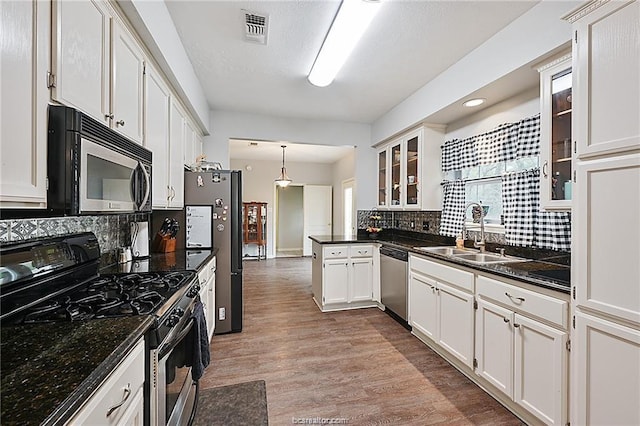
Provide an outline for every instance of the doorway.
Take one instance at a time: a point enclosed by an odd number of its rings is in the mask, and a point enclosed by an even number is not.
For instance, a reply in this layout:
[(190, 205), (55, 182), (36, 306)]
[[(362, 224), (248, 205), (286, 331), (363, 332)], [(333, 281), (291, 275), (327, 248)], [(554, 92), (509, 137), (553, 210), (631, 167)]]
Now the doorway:
[(287, 187), (276, 186), (276, 204), (277, 208), (276, 217), (276, 257), (299, 257), (303, 255), (304, 210), (303, 197), (303, 186), (291, 185)]
[(355, 198), (355, 179), (348, 179), (342, 182), (342, 215), (343, 227), (342, 232), (347, 236), (352, 236), (356, 234), (356, 221)]

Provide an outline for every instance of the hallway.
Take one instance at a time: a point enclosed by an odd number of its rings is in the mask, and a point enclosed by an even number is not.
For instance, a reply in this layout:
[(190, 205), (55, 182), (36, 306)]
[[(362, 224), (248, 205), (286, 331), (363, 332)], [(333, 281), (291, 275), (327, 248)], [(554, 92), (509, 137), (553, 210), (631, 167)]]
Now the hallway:
[(355, 425), (391, 424), (396, 425), (457, 424), (521, 425), (518, 419), (383, 312), (375, 308), (329, 313), (321, 313), (311, 298), (311, 258), (285, 258), (244, 264), (244, 294), (245, 298), (244, 329), (242, 333), (214, 336), (211, 345), (212, 361), (200, 383), (201, 389), (255, 380), (266, 380), (270, 426), (287, 425), (300, 418), (345, 419), (343, 423)]

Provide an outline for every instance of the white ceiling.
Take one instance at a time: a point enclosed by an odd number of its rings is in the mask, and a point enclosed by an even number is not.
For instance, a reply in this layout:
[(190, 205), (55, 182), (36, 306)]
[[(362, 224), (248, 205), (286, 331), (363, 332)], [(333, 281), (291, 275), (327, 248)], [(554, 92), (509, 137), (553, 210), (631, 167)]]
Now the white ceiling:
[(231, 159), (261, 160), (264, 161), (282, 161), (282, 150), (281, 145), (285, 145), (285, 162), (327, 163), (331, 164), (338, 160), (343, 158), (355, 149), (351, 146), (332, 146), (301, 144), (296, 144), (285, 142), (259, 141), (253, 141), (234, 139), (229, 140), (229, 151)]
[[(339, 5), (338, 0), (222, 1), (166, 0), (167, 6), (212, 109), (266, 114), (278, 116), (371, 123), (536, 4), (532, 0), (509, 1), (430, 1), (387, 0), (345, 65), (330, 86), (321, 89), (313, 86), (305, 80)], [(269, 15), (268, 45), (260, 45), (244, 41), (244, 9)], [(443, 114), (442, 120), (455, 118), (456, 114)]]

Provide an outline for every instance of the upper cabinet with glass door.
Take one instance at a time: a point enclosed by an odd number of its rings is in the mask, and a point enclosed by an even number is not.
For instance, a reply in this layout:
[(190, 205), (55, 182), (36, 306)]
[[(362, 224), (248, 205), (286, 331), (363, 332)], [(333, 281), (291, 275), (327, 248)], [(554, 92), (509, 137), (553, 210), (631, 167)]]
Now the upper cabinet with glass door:
[(419, 128), (394, 140), (380, 149), (378, 153), (378, 196), (377, 200), (379, 208), (393, 208), (420, 209), (421, 205), (420, 191), (422, 164), (421, 156), (423, 136), (423, 129)]
[(572, 120), (572, 82), (571, 55), (567, 54), (550, 63), (538, 68), (540, 73), (541, 105), (540, 139), (541, 171), (540, 198), (541, 207), (547, 210), (562, 210), (566, 211), (571, 209), (572, 187), (572, 163), (573, 141), (571, 132)]

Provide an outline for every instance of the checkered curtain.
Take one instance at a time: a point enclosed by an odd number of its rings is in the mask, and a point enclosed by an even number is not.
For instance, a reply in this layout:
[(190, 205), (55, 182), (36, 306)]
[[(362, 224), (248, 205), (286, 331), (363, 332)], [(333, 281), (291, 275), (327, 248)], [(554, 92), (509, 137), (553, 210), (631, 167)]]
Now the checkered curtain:
[(443, 189), (443, 208), (441, 216), (440, 231), (441, 235), (451, 236), (456, 237), (460, 232), (464, 223), (465, 193), (465, 186), (464, 181), (457, 180), (455, 181), (447, 181), (442, 183)]
[(525, 246), (561, 250), (570, 250), (570, 214), (562, 212), (546, 212), (540, 211), (539, 200), (540, 185), (539, 187), (540, 169), (536, 169), (503, 175), (502, 188), (503, 208), (505, 228), (505, 236), (507, 244), (517, 246)]
[(539, 155), (540, 125), (540, 114), (523, 119), (515, 123), (504, 124), (486, 133), (460, 140), (456, 139), (445, 142), (442, 151), (442, 168), (443, 172), (463, 169), (480, 165), (512, 160), (523, 157)]

